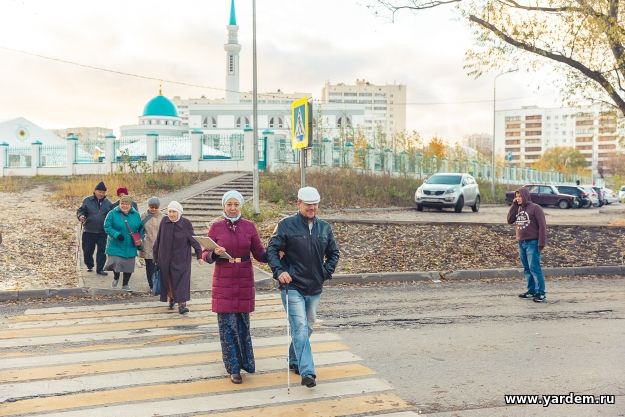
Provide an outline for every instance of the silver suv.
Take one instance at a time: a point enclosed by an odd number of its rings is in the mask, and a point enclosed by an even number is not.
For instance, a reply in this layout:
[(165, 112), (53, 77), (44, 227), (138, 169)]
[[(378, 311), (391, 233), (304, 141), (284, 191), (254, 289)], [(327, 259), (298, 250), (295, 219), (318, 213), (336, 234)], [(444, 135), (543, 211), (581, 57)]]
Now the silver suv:
[(428, 178), (415, 192), (415, 202), (417, 211), (422, 211), (424, 207), (445, 208), (454, 208), (455, 213), (460, 213), (464, 206), (470, 206), (473, 212), (478, 212), (480, 205), (480, 194), (478, 185), (475, 180), (471, 175), (464, 173), (437, 173)]

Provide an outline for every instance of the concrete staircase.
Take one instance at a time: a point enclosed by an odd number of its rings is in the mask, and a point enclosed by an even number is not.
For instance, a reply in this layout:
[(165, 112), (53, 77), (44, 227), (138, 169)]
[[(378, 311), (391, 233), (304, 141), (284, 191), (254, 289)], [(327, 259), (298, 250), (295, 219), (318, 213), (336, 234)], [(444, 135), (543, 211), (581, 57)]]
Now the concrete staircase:
[(182, 202), (184, 209), (184, 216), (189, 219), (192, 223), (196, 234), (203, 235), (207, 233), (207, 228), (206, 224), (216, 218), (222, 216), (223, 210), (221, 203), (221, 198), (226, 191), (233, 190), (239, 191), (244, 197), (247, 202), (251, 201), (253, 196), (253, 177), (251, 173), (249, 174), (243, 174), (239, 177), (210, 189), (185, 200)]

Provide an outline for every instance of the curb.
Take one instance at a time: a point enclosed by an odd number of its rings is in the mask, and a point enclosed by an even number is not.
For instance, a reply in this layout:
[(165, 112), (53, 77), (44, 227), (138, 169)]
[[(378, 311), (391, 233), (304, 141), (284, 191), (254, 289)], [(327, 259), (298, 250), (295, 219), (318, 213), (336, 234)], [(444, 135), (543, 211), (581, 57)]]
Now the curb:
[[(422, 281), (439, 282), (443, 280), (457, 280), (499, 278), (523, 278), (523, 269), (517, 268), (500, 268), (498, 269), (442, 271), (423, 271), (376, 273), (337, 274), (323, 285), (330, 286), (345, 284), (357, 285), (366, 284), (382, 284), (392, 282), (411, 282)], [(0, 301), (16, 301), (28, 299), (44, 299), (54, 297), (86, 297), (131, 295), (146, 295), (142, 292), (125, 291), (120, 289), (112, 289), (84, 287), (76, 288), (40, 289), (5, 291), (0, 291)], [(543, 267), (545, 277), (596, 275), (625, 275), (625, 265), (613, 265), (609, 266), (555, 267)], [(277, 282), (269, 276), (256, 280), (256, 289), (261, 290), (273, 290), (277, 288)], [(210, 289), (192, 290), (193, 293), (210, 291)]]

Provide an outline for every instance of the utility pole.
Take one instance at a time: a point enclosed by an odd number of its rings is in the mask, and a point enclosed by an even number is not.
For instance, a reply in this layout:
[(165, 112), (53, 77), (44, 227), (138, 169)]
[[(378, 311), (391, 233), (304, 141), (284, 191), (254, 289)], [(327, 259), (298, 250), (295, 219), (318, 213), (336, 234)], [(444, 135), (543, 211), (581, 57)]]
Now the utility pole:
[(258, 157), (258, 110), (257, 87), (257, 63), (256, 40), (256, 0), (252, 0), (253, 12), (253, 196), (254, 214), (260, 214), (260, 187), (259, 180)]

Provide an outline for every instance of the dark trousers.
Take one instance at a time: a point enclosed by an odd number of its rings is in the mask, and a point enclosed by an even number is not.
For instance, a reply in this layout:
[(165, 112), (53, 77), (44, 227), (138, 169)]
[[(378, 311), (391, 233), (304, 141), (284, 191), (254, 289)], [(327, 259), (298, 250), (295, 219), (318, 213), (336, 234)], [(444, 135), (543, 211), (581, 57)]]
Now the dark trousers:
[(94, 266), (93, 254), (97, 245), (96, 262), (96, 271), (102, 271), (106, 260), (106, 256), (105, 252), (107, 237), (106, 233), (99, 233), (83, 232), (82, 239), (82, 246), (84, 258), (84, 262), (88, 269), (92, 269)]
[[(123, 275), (123, 280), (122, 285), (125, 286), (129, 284), (129, 280), (132, 274), (133, 273), (128, 273), (124, 272)], [(114, 278), (115, 280), (119, 280), (120, 276), (120, 273), (118, 272), (114, 272)]]
[(154, 273), (156, 269), (155, 266), (153, 259), (144, 259), (145, 263), (146, 273), (147, 279), (150, 289), (154, 288), (153, 287), (153, 283), (152, 278)]

